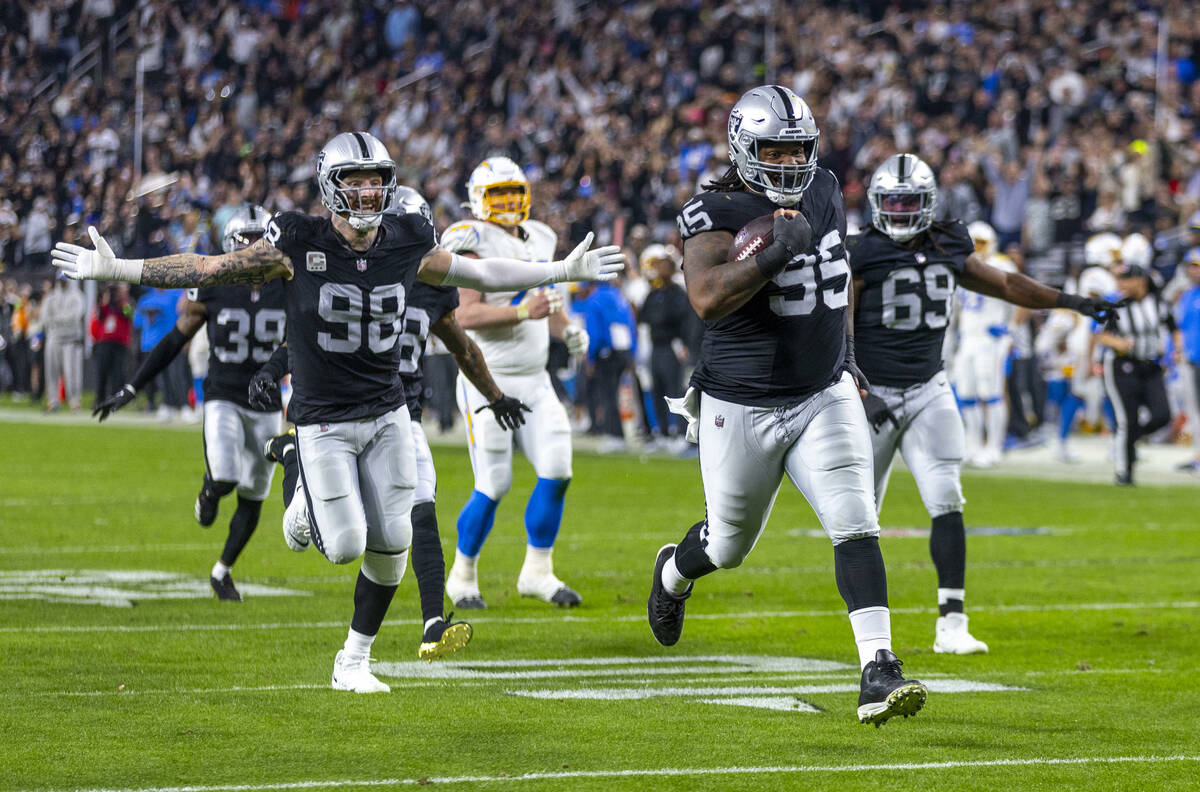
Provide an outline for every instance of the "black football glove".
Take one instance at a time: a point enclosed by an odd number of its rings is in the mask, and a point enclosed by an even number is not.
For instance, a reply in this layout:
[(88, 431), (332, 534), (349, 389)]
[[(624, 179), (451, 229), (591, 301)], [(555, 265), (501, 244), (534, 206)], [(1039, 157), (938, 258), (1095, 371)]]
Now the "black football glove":
[(525, 423), (525, 417), (522, 412), (532, 412), (529, 407), (519, 400), (502, 394), (496, 401), (479, 408), (474, 412), (478, 413), (485, 409), (491, 409), (500, 425), (507, 430), (514, 430)]
[(794, 257), (808, 251), (812, 240), (812, 228), (802, 212), (797, 211), (794, 215), (780, 215), (774, 219), (772, 243), (756, 257), (756, 263), (764, 277), (771, 279), (781, 272)]
[(134, 400), (137, 392), (132, 384), (126, 384), (119, 390), (95, 405), (92, 413), (94, 417), (98, 416), (99, 421), (103, 422), (111, 412), (118, 410)]
[(900, 429), (898, 420), (889, 408), (883, 398), (873, 393), (869, 393), (863, 400), (863, 405), (869, 422), (874, 430), (878, 432), (886, 421), (890, 421), (896, 429)]
[(1101, 323), (1106, 331), (1115, 331), (1118, 319), (1117, 310), (1131, 302), (1129, 297), (1116, 302), (1101, 299), (1061, 293), (1057, 300), (1057, 305), (1077, 312)]
[(250, 406), (258, 410), (270, 410), (278, 408), (275, 397), (277, 390), (275, 378), (269, 373), (264, 370), (260, 370), (253, 375), (248, 387), (248, 399)]

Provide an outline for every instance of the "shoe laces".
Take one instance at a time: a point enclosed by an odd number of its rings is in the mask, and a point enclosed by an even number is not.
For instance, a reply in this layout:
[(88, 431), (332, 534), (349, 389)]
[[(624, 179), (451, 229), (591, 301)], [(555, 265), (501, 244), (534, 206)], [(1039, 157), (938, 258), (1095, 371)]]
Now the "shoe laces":
[(661, 619), (672, 616), (677, 613), (680, 607), (686, 598), (687, 594), (677, 596), (667, 591), (664, 587), (661, 591), (661, 596), (658, 597), (655, 603), (655, 614), (658, 619)]
[(880, 664), (876, 665), (881, 674), (895, 677), (902, 678), (901, 667), (904, 663), (897, 658), (894, 660)]

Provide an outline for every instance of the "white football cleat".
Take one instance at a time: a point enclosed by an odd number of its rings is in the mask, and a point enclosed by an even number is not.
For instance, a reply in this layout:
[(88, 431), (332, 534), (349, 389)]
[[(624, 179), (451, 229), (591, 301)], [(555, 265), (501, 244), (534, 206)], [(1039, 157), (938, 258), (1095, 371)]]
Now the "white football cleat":
[(293, 552), (302, 552), (308, 549), (310, 542), (311, 528), (308, 515), (306, 502), (304, 498), (298, 496), (293, 498), (285, 512), (282, 525), (284, 538), (287, 545)]
[(390, 687), (378, 679), (371, 673), (369, 665), (369, 657), (350, 655), (343, 649), (338, 652), (335, 658), (331, 681), (332, 689), (349, 691), (360, 693), (383, 693), (390, 692)]
[(582, 600), (580, 595), (551, 573), (541, 575), (527, 574), (523, 568), (517, 582), (518, 593), (522, 596), (534, 598), (565, 607), (574, 607), (580, 605)]
[(972, 636), (967, 630), (968, 618), (964, 613), (951, 612), (944, 616), (937, 619), (935, 631), (935, 641), (932, 648), (935, 653), (964, 654), (979, 654), (988, 652), (988, 645)]

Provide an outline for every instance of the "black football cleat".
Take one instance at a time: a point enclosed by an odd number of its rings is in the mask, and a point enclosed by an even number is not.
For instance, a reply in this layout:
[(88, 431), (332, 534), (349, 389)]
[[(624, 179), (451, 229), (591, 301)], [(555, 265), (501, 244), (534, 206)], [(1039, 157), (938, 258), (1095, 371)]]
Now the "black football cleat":
[(871, 723), (878, 727), (894, 716), (908, 717), (917, 713), (925, 704), (928, 689), (920, 681), (904, 679), (900, 670), (901, 662), (892, 651), (880, 649), (876, 654), (875, 660), (869, 662), (862, 673), (860, 698), (857, 712), (860, 723)]
[(439, 620), (425, 630), (422, 641), (418, 651), (419, 658), (430, 662), (450, 654), (466, 646), (470, 641), (473, 635), (473, 630), (470, 624), (463, 621), (451, 621), (454, 613), (450, 613), (444, 620)]
[(678, 642), (682, 630), (686, 600), (690, 597), (693, 587), (691, 583), (683, 595), (674, 595), (664, 588), (661, 577), (664, 565), (673, 557), (676, 545), (668, 544), (661, 548), (656, 559), (651, 590), (647, 605), (649, 625), (656, 640), (663, 646), (672, 646)]
[(241, 595), (237, 590), (232, 579), (231, 575), (227, 574), (221, 579), (210, 576), (210, 584), (219, 600), (225, 601), (238, 602), (242, 601)]
[(195, 502), (194, 513), (196, 521), (203, 527), (210, 527), (216, 519), (220, 497), (209, 489), (207, 477)]
[(283, 460), (287, 453), (294, 450), (295, 446), (295, 428), (289, 428), (287, 432), (276, 436), (267, 441), (264, 448), (264, 457), (268, 460), (279, 464), (283, 464)]
[(550, 600), (551, 603), (564, 607), (578, 607), (582, 602), (582, 596), (565, 584), (553, 594)]
[(1115, 478), (1115, 484), (1118, 486), (1134, 486), (1134, 482), (1131, 474), (1127, 473), (1123, 474), (1117, 474)]

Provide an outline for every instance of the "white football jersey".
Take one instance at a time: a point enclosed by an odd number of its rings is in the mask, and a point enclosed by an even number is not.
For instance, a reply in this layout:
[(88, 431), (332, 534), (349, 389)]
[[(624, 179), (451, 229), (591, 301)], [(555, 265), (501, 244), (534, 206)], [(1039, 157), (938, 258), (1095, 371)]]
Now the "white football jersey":
[[(472, 253), (480, 257), (501, 257), (532, 261), (553, 261), (557, 246), (557, 234), (543, 223), (529, 219), (518, 226), (519, 235), (510, 234), (505, 228), (488, 221), (467, 220), (449, 226), (440, 238), (441, 247), (455, 253)], [(547, 363), (549, 343), (548, 319), (526, 320), (507, 327), (468, 330), (468, 335), (478, 344), (491, 372), (503, 374), (532, 374), (544, 369)], [(519, 304), (526, 295), (525, 291), (516, 291), (483, 293), (482, 299), (485, 304), (503, 306)], [(541, 287), (552, 291), (553, 286)]]
[[(961, 342), (968, 344), (973, 340), (982, 337), (995, 337), (1001, 327), (1006, 333), (1013, 314), (1013, 306), (1002, 300), (960, 288), (957, 293), (958, 297), (958, 330)], [(996, 268), (1009, 272), (1016, 272), (1016, 267), (1006, 255), (991, 255), (986, 263)]]

